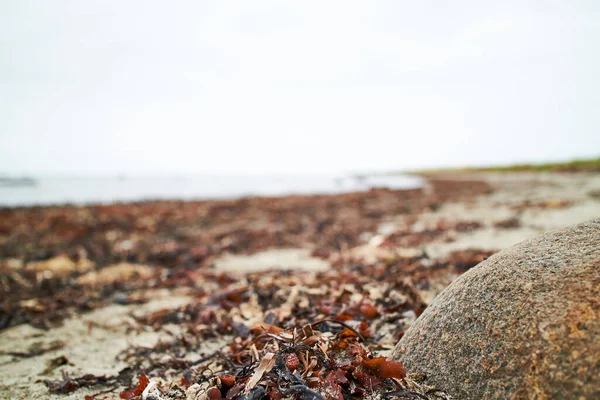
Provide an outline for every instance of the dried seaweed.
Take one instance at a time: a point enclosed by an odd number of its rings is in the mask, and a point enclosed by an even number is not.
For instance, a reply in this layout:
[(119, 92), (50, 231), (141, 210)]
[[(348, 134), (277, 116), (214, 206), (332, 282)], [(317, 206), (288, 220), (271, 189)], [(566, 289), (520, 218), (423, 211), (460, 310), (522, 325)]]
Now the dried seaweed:
[[(163, 399), (206, 398), (345, 399), (375, 396), (394, 398), (423, 398), (428, 395), (412, 386), (401, 363), (384, 358), (414, 318), (428, 306), (421, 293), (437, 278), (460, 274), (494, 252), (473, 251), (453, 254), (446, 259), (432, 260), (424, 253), (408, 256), (395, 252), (395, 246), (449, 240), (455, 232), (477, 229), (481, 226), (471, 221), (441, 221), (426, 230), (413, 230), (411, 216), (433, 209), (446, 201), (464, 199), (491, 190), (484, 182), (432, 181), (433, 192), (377, 190), (333, 196), (300, 196), (195, 202), (151, 202), (79, 207), (46, 207), (0, 209), (0, 329), (25, 322), (46, 330), (60, 324), (66, 318), (114, 303), (124, 305), (145, 303), (149, 289), (184, 289), (195, 301), (182, 307), (133, 316), (130, 329), (169, 332), (169, 340), (164, 339), (150, 347), (131, 346), (117, 357), (129, 365), (114, 376), (85, 375), (74, 378), (63, 372), (69, 366), (60, 359), (63, 379), (43, 381), (51, 393), (64, 394), (86, 387), (100, 390), (90, 398), (107, 394), (133, 399), (144, 398), (144, 391), (160, 393)], [(249, 273), (241, 277), (211, 269), (214, 258), (226, 252), (248, 254), (261, 250), (288, 246), (314, 249), (313, 254), (328, 259), (333, 268), (320, 272), (273, 271)], [(363, 233), (375, 232), (380, 223), (399, 214), (407, 215), (405, 225), (382, 237), (376, 248), (385, 252), (370, 262), (352, 250), (366, 243)], [(34, 350), (14, 353), (14, 357), (31, 357), (40, 354)], [(206, 345), (220, 343), (218, 351)], [(180, 328), (171, 334), (166, 326)]]

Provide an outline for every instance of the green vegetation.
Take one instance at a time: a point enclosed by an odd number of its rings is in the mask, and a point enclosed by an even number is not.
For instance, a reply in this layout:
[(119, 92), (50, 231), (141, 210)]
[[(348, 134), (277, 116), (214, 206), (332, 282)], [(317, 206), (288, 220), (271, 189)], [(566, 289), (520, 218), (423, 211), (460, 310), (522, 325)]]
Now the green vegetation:
[(566, 162), (559, 162), (536, 164), (518, 164), (503, 166), (470, 167), (456, 168), (445, 168), (410, 171), (410, 173), (423, 174), (466, 172), (600, 172), (600, 157), (591, 159), (579, 159)]

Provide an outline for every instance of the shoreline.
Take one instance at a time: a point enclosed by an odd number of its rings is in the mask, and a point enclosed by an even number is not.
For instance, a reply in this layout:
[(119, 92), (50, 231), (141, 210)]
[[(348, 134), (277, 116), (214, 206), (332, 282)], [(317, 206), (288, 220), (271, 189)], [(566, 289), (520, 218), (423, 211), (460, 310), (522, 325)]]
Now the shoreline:
[(222, 201), (261, 197), (273, 197), (278, 198), (294, 196), (333, 195), (366, 191), (379, 187), (387, 187), (393, 190), (418, 188), (423, 186), (424, 182), (422, 178), (406, 175), (383, 176), (379, 175), (359, 176), (314, 175), (280, 176), (257, 175), (239, 176), (205, 175), (176, 178), (166, 177), (140, 177), (118, 178), (113, 177), (43, 178), (38, 179), (35, 186), (25, 187), (0, 187), (0, 207), (5, 208), (78, 206), (79, 207), (102, 205), (165, 201)]

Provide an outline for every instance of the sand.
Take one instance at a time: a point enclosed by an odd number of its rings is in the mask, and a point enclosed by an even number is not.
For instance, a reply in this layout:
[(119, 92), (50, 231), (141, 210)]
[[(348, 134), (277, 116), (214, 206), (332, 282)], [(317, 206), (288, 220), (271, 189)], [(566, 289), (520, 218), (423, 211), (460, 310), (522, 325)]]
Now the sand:
[[(486, 228), (456, 235), (455, 241), (448, 243), (437, 243), (424, 246), (427, 253), (433, 257), (441, 257), (454, 250), (471, 248), (492, 249), (503, 249), (547, 231), (561, 228), (600, 216), (600, 201), (589, 194), (600, 189), (600, 174), (506, 173), (467, 174), (464, 178), (482, 178), (492, 184), (496, 190), (490, 195), (479, 196), (471, 203), (447, 203), (435, 212), (422, 215), (420, 219), (421, 224), (441, 219), (469, 220), (474, 219), (483, 223)], [(540, 202), (548, 202), (550, 207), (541, 209), (526, 209), (520, 212), (511, 208), (525, 201)], [(518, 228), (500, 229), (494, 227), (494, 222), (514, 217), (519, 219), (521, 224)], [(563, 208), (551, 205), (560, 201), (572, 201), (573, 205)]]
[[(166, 308), (175, 308), (193, 300), (181, 293), (171, 293), (163, 290), (151, 294), (154, 299), (144, 305), (112, 305), (66, 321), (63, 326), (45, 331), (23, 324), (3, 331), (0, 335), (0, 399), (81, 399), (86, 395), (99, 392), (98, 388), (90, 390), (82, 389), (68, 395), (49, 395), (47, 388), (38, 380), (45, 379), (58, 379), (62, 376), (59, 370), (48, 368), (51, 361), (64, 355), (69, 362), (69, 375), (76, 376), (87, 374), (106, 375), (113, 375), (126, 366), (126, 362), (116, 360), (116, 356), (132, 345), (143, 346), (152, 346), (162, 339), (169, 339), (164, 332), (139, 332), (130, 329), (137, 327), (132, 315), (142, 315)], [(60, 347), (33, 357), (16, 357), (6, 353), (29, 352), (35, 348), (52, 348)]]
[[(84, 395), (99, 392), (98, 387), (88, 391), (81, 389), (69, 395), (50, 395), (40, 379), (59, 379), (65, 369), (72, 377), (87, 374), (115, 374), (127, 364), (115, 358), (130, 345), (144, 345), (151, 346), (161, 339), (168, 339), (169, 333), (140, 330), (132, 316), (147, 314), (159, 309), (174, 308), (193, 301), (185, 292), (161, 290), (151, 294), (152, 300), (144, 305), (111, 305), (68, 320), (61, 327), (44, 331), (25, 325), (15, 326), (0, 332), (0, 399), (81, 399)], [(414, 230), (424, 229), (441, 220), (452, 221), (476, 220), (483, 224), (482, 228), (455, 234), (452, 241), (427, 243), (413, 248), (399, 248), (398, 252), (425, 252), (432, 258), (442, 258), (454, 250), (469, 249), (500, 250), (548, 230), (562, 227), (600, 216), (600, 200), (592, 194), (600, 189), (600, 174), (512, 173), (486, 173), (465, 175), (437, 176), (436, 179), (483, 179), (494, 187), (494, 192), (467, 201), (446, 203), (437, 210), (421, 214), (412, 226)], [(240, 273), (273, 268), (319, 270), (328, 268), (327, 261), (310, 256), (311, 249), (269, 249), (253, 255), (225, 255), (216, 259), (213, 265), (217, 270)], [(382, 250), (378, 245), (387, 233), (406, 223), (407, 215), (399, 215), (381, 224), (376, 232), (364, 232), (365, 242), (360, 250), (366, 257)], [(518, 217), (521, 226), (511, 228), (495, 227), (495, 222)], [(49, 362), (63, 356), (68, 360), (68, 367), (48, 369)], [(32, 357), (15, 356), (9, 353), (30, 351), (35, 348), (48, 349)], [(528, 202), (545, 202), (543, 206), (519, 209), (519, 205)], [(432, 292), (422, 294), (428, 303), (442, 289), (443, 285)], [(211, 349), (218, 347), (219, 343), (211, 343)], [(173, 335), (178, 327), (172, 327)]]

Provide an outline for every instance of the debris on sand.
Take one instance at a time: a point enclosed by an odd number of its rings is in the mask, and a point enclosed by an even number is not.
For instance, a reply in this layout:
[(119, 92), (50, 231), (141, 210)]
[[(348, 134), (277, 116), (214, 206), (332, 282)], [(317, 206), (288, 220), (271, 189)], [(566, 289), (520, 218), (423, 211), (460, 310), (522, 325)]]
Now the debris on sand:
[[(39, 351), (48, 356), (47, 374), (37, 379), (44, 393), (76, 396), (85, 392), (86, 399), (282, 399), (360, 398), (445, 399), (445, 394), (425, 385), (399, 363), (388, 358), (392, 348), (431, 301), (448, 283), (496, 251), (492, 249), (465, 249), (432, 259), (423, 248), (424, 244), (452, 242), (457, 235), (480, 231), (483, 223), (469, 219), (441, 218), (420, 224), (418, 216), (440, 209), (447, 201), (467, 201), (493, 190), (486, 182), (471, 180), (430, 180), (428, 188), (398, 191), (384, 189), (330, 196), (300, 196), (193, 202), (161, 201), (78, 207), (43, 207), (0, 209), (0, 330), (26, 324), (49, 331), (71, 319), (97, 309), (141, 307), (159, 293), (185, 292), (188, 302), (143, 312), (131, 312), (114, 328), (133, 333), (161, 333), (160, 340), (148, 345), (130, 344), (114, 358), (121, 365), (113, 370), (91, 373), (60, 351), (69, 343), (1, 355), (21, 359)], [(104, 321), (91, 321), (88, 329), (100, 329)], [(285, 254), (289, 263), (280, 262)], [(270, 262), (274, 253), (278, 262)]]

